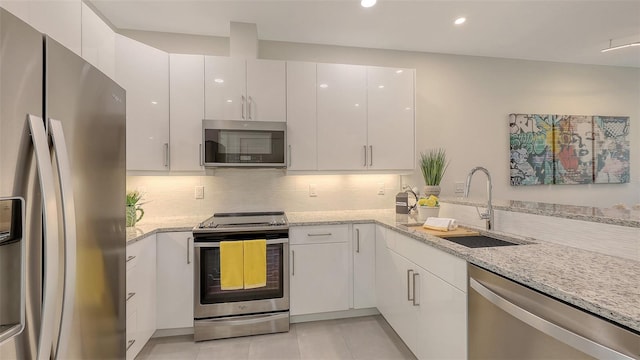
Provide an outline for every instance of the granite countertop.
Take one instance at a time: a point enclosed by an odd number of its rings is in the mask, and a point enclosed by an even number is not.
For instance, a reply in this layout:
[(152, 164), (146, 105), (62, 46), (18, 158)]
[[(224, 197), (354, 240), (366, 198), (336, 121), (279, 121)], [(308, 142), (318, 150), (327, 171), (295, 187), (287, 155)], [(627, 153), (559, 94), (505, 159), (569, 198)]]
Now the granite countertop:
[[(568, 205), (535, 202), (512, 200), (493, 200), (492, 203), (494, 210), (500, 210), (563, 218), (616, 225), (640, 228), (640, 211), (639, 204), (635, 205), (631, 208), (620, 208), (616, 207), (606, 208), (586, 206)], [(486, 207), (486, 200), (471, 200), (463, 198), (442, 198), (442, 202), (454, 204)]]
[[(489, 270), (549, 295), (640, 332), (640, 288), (637, 283), (640, 278), (640, 262), (592, 252), (533, 239), (495, 232), (490, 232), (496, 237), (525, 244), (520, 246), (514, 246), (472, 249), (419, 231), (407, 225), (418, 223), (414, 215), (396, 215), (394, 209), (382, 210), (316, 211), (310, 212), (286, 212), (291, 226), (354, 223), (376, 223), (399, 232), (424, 243), (466, 260), (471, 263)], [(156, 232), (169, 231), (189, 231), (204, 218), (180, 217), (142, 224), (137, 228), (128, 229), (127, 236), (128, 244)], [(485, 233), (482, 229), (475, 229)]]

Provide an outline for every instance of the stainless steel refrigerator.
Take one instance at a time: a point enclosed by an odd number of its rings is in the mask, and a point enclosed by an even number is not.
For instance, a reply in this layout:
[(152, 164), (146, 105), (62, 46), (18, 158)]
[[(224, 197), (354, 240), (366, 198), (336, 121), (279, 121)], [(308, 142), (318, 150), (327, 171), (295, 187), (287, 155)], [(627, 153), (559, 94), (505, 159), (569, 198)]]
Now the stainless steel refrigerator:
[(108, 77), (54, 40), (40, 33), (4, 10), (0, 8), (0, 359), (101, 359), (125, 357), (125, 228), (124, 207), (125, 185), (125, 91)]

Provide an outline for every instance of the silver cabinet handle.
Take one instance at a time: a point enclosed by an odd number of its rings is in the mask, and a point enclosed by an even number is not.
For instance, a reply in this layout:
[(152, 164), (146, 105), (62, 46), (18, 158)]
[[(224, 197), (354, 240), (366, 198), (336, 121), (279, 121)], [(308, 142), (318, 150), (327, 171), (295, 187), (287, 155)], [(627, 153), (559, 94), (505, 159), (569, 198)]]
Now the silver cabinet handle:
[(193, 237), (188, 237), (187, 240), (187, 264), (191, 264), (191, 255), (190, 246), (190, 242), (192, 238)]
[(292, 149), (291, 145), (288, 145), (289, 154), (288, 155), (288, 166), (291, 167), (291, 162), (292, 156), (291, 151), (292, 153)]
[(28, 115), (28, 120), (36, 161), (42, 196), (43, 220), (43, 249), (44, 267), (42, 271), (43, 276), (42, 283), (43, 287), (40, 331), (37, 349), (37, 360), (46, 360), (50, 358), (54, 332), (54, 325), (56, 321), (56, 313), (58, 281), (59, 255), (57, 206), (51, 157), (43, 119), (32, 115)]
[(249, 120), (253, 120), (252, 115), (252, 108), (253, 100), (251, 96), (248, 96), (247, 107), (247, 112), (248, 118)]
[(129, 340), (127, 343), (127, 345), (126, 350), (128, 351), (132, 346), (135, 342), (135, 338), (134, 340)]
[[(407, 300), (410, 301), (414, 301), (414, 300), (411, 296), (411, 288), (410, 284), (411, 284), (412, 273), (415, 272), (411, 269), (408, 269), (407, 272)], [(415, 294), (414, 295), (415, 297)]]
[(241, 105), (242, 113), (242, 119), (245, 120), (245, 107), (246, 99), (244, 95), (241, 96), (242, 101)]
[(295, 251), (293, 250), (291, 251), (292, 255), (292, 276), (296, 275), (295, 274)]
[(164, 143), (164, 166), (167, 167), (169, 166), (169, 143)]
[(199, 144), (199, 162), (200, 166), (204, 166), (203, 157), (203, 155), (202, 144)]
[[(419, 277), (420, 274), (418, 273), (414, 273), (412, 277), (413, 289), (413, 295), (414, 295), (412, 300), (413, 304), (413, 306), (418, 306), (420, 305), (419, 300), (417, 295), (416, 297), (416, 278)], [(420, 294), (420, 292), (417, 293)]]
[(131, 299), (132, 297), (136, 295), (136, 293), (134, 292), (130, 292), (132, 293), (128, 293), (126, 300), (127, 301)]
[(360, 251), (360, 233), (359, 229), (355, 229), (356, 231), (356, 253), (359, 253)]
[(633, 358), (602, 345), (546, 320), (520, 307), (499, 295), (483, 285), (475, 279), (469, 278), (469, 285), (480, 295), (502, 310), (513, 316), (523, 322), (552, 337), (559, 341), (598, 359), (633, 359)]
[(76, 282), (76, 241), (77, 237), (76, 230), (76, 214), (72, 178), (69, 157), (64, 133), (61, 121), (53, 119), (49, 119), (49, 127), (51, 134), (52, 142), (55, 153), (61, 194), (62, 216), (64, 232), (64, 280), (62, 300), (62, 308), (58, 339), (54, 357), (55, 358), (63, 359), (67, 357), (67, 348), (70, 336), (75, 296)]
[(369, 146), (370, 150), (369, 154), (370, 164), (368, 165), (373, 166), (373, 146), (371, 145)]
[(367, 164), (367, 149), (366, 145), (363, 146), (364, 150), (364, 165), (366, 168)]
[(331, 233), (309, 233), (306, 235), (310, 237), (325, 236), (330, 236), (333, 234)]
[(128, 256), (126, 260), (126, 262), (128, 262), (136, 258), (136, 256)]

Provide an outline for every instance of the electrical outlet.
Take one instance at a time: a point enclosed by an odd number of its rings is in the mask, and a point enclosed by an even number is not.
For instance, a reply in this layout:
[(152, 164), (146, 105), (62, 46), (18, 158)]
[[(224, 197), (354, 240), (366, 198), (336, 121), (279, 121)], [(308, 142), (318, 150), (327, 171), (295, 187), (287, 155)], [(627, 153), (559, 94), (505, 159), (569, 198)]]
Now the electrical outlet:
[(464, 182), (455, 182), (454, 185), (454, 190), (455, 194), (464, 194), (464, 190), (465, 184)]
[(384, 195), (385, 193), (385, 183), (378, 183), (378, 190), (377, 194), (380, 195)]
[(309, 184), (309, 196), (312, 197), (317, 197), (317, 193), (316, 184)]
[(196, 199), (204, 199), (204, 186), (195, 186), (194, 192), (195, 198)]

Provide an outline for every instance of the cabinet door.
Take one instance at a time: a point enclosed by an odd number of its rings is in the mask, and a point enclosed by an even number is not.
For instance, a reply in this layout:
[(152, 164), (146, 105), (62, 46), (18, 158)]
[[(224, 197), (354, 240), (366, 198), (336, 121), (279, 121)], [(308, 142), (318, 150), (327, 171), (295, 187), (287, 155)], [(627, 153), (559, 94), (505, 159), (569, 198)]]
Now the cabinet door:
[(376, 307), (375, 275), (376, 243), (375, 224), (354, 224), (352, 233), (353, 259), (353, 299), (354, 309)]
[(248, 120), (286, 122), (286, 82), (285, 61), (248, 59), (246, 62), (246, 67), (247, 81), (246, 85), (247, 91), (247, 102), (246, 111)]
[(466, 294), (422, 268), (417, 268), (418, 276), (416, 280), (416, 301), (418, 305), (413, 307), (419, 309), (419, 313), (414, 320), (417, 326), (415, 333), (417, 337), (411, 341), (416, 343), (411, 345), (407, 342), (414, 354), (420, 359), (467, 359), (467, 301)]
[(319, 244), (290, 245), (290, 315), (299, 315), (334, 311), (349, 310), (349, 283), (348, 279), (349, 253), (348, 243), (323, 243)]
[(410, 69), (383, 68), (378, 67), (367, 67), (367, 96), (368, 120), (369, 168), (380, 170), (402, 170), (415, 169), (415, 159), (414, 94), (414, 70)]
[(316, 64), (303, 62), (287, 62), (287, 122), (288, 170), (317, 170), (316, 104)]
[(118, 34), (116, 38), (116, 80), (127, 92), (126, 106), (127, 118), (126, 124), (127, 170), (145, 170), (160, 171), (169, 169), (169, 59), (167, 53)]
[(244, 59), (231, 58), (227, 57), (205, 56), (205, 118), (219, 120), (247, 120), (247, 115), (245, 110), (246, 102), (246, 63)]
[(171, 171), (202, 171), (202, 148), (202, 120), (204, 116), (204, 55), (190, 55), (170, 54), (170, 113)]
[(193, 327), (193, 300), (194, 292), (193, 243), (192, 233), (188, 232), (158, 233), (157, 250), (157, 275), (160, 280), (157, 285), (157, 329), (163, 329)]
[(111, 78), (115, 78), (115, 33), (109, 26), (84, 3), (82, 3), (82, 57)]
[(332, 64), (317, 64), (317, 120), (318, 170), (364, 170), (368, 167), (367, 154), (367, 137), (366, 128), (367, 124), (366, 103), (366, 67), (354, 65)]
[(142, 240), (142, 247), (138, 255), (139, 259), (136, 265), (137, 275), (137, 285), (138, 290), (137, 299), (137, 331), (139, 335), (141, 348), (151, 337), (156, 329), (156, 254), (156, 236), (153, 235)]

